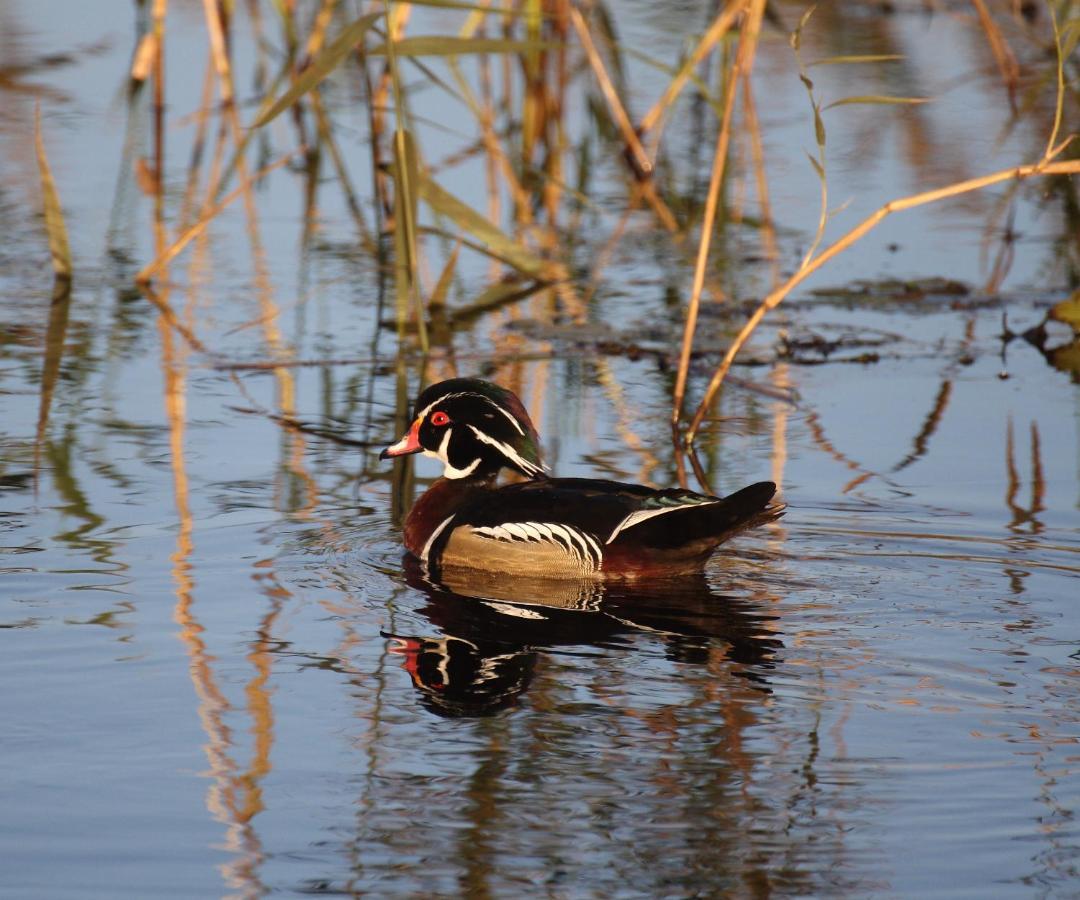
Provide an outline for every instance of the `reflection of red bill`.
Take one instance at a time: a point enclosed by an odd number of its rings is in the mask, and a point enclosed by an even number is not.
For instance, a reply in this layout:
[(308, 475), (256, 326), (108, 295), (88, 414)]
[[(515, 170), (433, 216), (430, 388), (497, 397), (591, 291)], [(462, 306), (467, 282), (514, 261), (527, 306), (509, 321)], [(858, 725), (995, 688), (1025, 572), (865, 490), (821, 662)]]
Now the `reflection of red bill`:
[(412, 638), (404, 638), (395, 636), (389, 640), (388, 652), (395, 655), (406, 655), (418, 653), (422, 644), (419, 640)]
[(383, 459), (416, 453), (423, 449), (419, 441), (419, 435), (420, 420), (416, 420), (412, 425), (408, 432), (398, 442), (383, 450), (379, 458)]
[[(438, 682), (425, 679), (420, 673), (420, 658), (426, 653), (423, 648), (424, 642), (416, 637), (401, 637), (394, 635), (387, 644), (387, 653), (397, 656), (403, 656), (402, 667), (416, 686), (423, 690), (446, 690), (446, 682)], [(437, 671), (443, 671), (441, 665)], [(428, 653), (433, 652), (429, 648)], [(441, 659), (446, 660), (445, 656)]]
[(414, 683), (419, 687), (424, 686), (419, 674), (419, 660), (422, 650), (422, 642), (414, 638), (395, 637), (391, 639), (388, 648), (388, 653), (405, 657), (402, 666)]

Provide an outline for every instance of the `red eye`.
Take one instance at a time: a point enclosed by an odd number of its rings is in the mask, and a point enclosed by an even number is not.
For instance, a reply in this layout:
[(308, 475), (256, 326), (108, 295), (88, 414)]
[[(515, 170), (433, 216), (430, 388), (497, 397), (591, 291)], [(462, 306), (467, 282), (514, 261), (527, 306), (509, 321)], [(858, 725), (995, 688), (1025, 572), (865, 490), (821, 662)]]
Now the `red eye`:
[(449, 424), (450, 420), (449, 416), (445, 412), (437, 411), (431, 415), (430, 420), (431, 424), (437, 427), (441, 427)]

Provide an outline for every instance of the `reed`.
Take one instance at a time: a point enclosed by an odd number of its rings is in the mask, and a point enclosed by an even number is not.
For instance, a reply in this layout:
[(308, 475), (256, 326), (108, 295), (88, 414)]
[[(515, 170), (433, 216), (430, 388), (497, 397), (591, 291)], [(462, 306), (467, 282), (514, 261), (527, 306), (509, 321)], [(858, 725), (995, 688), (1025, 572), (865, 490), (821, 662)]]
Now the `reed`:
[(694, 272), (694, 277), (687, 309), (683, 338), (673, 399), (672, 427), (677, 430), (680, 419), (702, 292), (704, 286), (706, 269), (719, 200), (720, 189), (727, 159), (737, 87), (741, 79), (749, 78), (765, 5), (764, 0), (751, 0), (742, 6), (745, 17), (733, 70), (729, 73), (721, 123), (718, 132)]
[[(679, 443), (692, 444), (735, 359), (761, 321), (801, 284), (894, 213), (998, 185), (1079, 171), (1064, 151), (1080, 25), (1070, 6), (1049, 6), (1054, 64), (1040, 81), (1021, 71), (1007, 3), (973, 0), (969, 26), (986, 44), (1017, 117), (1036, 110), (1054, 90), (1053, 120), (1041, 159), (890, 201), (823, 249), (827, 226), (838, 212), (829, 207), (826, 113), (839, 106), (913, 107), (930, 99), (869, 90), (825, 103), (811, 77), (814, 66), (883, 66), (900, 61), (893, 52), (843, 52), (805, 63), (801, 39), (825, 13), (808, 7), (791, 34), (791, 68), (806, 88), (815, 144), (809, 163), (821, 186), (818, 209), (807, 251), (795, 271), (780, 279), (778, 242), (765, 149), (768, 125), (755, 108), (754, 63), (763, 34), (772, 39), (765, 0), (730, 0), (714, 11), (673, 63), (627, 49), (617, 34), (618, 19), (605, 4), (544, 0), (376, 2), (363, 9), (323, 0), (306, 15), (292, 4), (276, 4), (277, 16), (263, 21), (251, 8), (250, 23), (265, 43), (276, 21), (284, 51), (278, 63), (260, 50), (257, 82), (265, 92), (247, 104), (238, 99), (228, 44), (237, 9), (204, 0), (208, 52), (219, 89), (220, 108), (203, 110), (231, 138), (231, 160), (206, 172), (207, 200), (192, 222), (186, 213), (176, 234), (136, 276), (146, 287), (236, 199), (243, 196), (252, 224), (252, 186), (301, 153), (308, 162), (307, 228), (311, 227), (323, 153), (356, 224), (358, 243), (377, 258), (391, 298), (400, 353), (428, 356), (434, 324), (443, 344), (450, 330), (534, 297), (573, 323), (587, 321), (611, 251), (603, 247), (584, 267), (578, 258), (590, 205), (589, 181), (600, 162), (623, 181), (626, 212), (653, 217), (692, 276), (683, 309), (683, 333), (672, 383), (672, 427)], [(717, 237), (757, 227), (764, 255), (773, 265), (773, 285), (730, 341), (683, 431), (692, 360), (700, 354), (698, 322), (705, 298), (723, 302), (728, 294), (717, 275), (725, 261)], [(349, 147), (341, 142), (327, 81), (364, 85), (373, 176), (370, 190), (357, 189), (348, 175)], [(678, 102), (689, 91), (698, 97), (708, 188), (686, 191), (667, 124), (686, 111)], [(159, 73), (165, 48), (165, 0), (154, 0), (153, 26), (133, 52), (133, 80)], [(639, 117), (624, 62), (631, 52), (668, 76)], [(487, 206), (475, 208), (445, 173), (450, 166), (475, 160), (483, 164)], [(295, 142), (269, 166), (248, 164), (256, 136), (281, 133), (283, 112), (294, 124)], [(423, 121), (412, 111), (410, 97), (419, 86), (456, 104), (458, 120)], [(426, 137), (433, 126), (475, 136), (454, 154), (437, 160)], [(490, 283), (472, 291), (461, 281), (465, 258), (478, 254), (489, 261)], [(163, 81), (155, 80), (155, 176), (160, 180), (163, 163)], [(1009, 268), (1009, 247), (1003, 243), (991, 281), (997, 284)], [(442, 33), (425, 33), (424, 8), (438, 10)], [(753, 190), (759, 207), (756, 220), (744, 213), (742, 196)], [(739, 190), (734, 217), (725, 193), (734, 181)], [(752, 162), (740, 168), (732, 154), (735, 147)], [(582, 267), (589, 272), (584, 290), (574, 288)], [(188, 210), (196, 173), (193, 165), (184, 207)], [(246, 126), (240, 117), (252, 104), (257, 108)], [(580, 183), (566, 183), (575, 167)], [(712, 64), (715, 77), (701, 75)]]
[(49, 162), (41, 129), (40, 105), (35, 108), (34, 129), (34, 138), (42, 195), (42, 208), (54, 274), (60, 290), (65, 293), (69, 291), (73, 273), (72, 260), (68, 235), (59, 196)]
[(34, 469), (35, 489), (40, 468), (41, 453), (47, 430), (52, 400), (59, 378), (70, 310), (73, 269), (69, 240), (59, 196), (49, 163), (41, 128), (40, 106), (36, 106), (34, 121), (35, 148), (42, 194), (42, 209), (49, 246), (54, 278), (45, 337), (45, 347), (42, 366), (38, 416), (34, 447)]
[(892, 214), (1010, 181), (1039, 177), (1080, 174), (1080, 160), (1053, 162), (1044, 160), (1038, 163), (1014, 167), (974, 179), (945, 186), (939, 189), (901, 198), (888, 202), (815, 257), (805, 261), (801, 267), (779, 287), (765, 297), (735, 338), (712, 377), (684, 438), (687, 444), (692, 443), (707, 413), (708, 407), (714, 398), (737, 355), (766, 314), (780, 304), (795, 287), (833, 258), (851, 247)]

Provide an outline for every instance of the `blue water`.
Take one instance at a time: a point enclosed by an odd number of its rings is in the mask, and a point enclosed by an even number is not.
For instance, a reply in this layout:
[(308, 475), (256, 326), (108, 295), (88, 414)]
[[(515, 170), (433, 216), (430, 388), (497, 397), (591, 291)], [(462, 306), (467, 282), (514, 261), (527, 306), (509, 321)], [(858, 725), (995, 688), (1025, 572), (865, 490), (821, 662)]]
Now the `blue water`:
[[(76, 22), (65, 4), (13, 4), (4, 11), (5, 51), (25, 91), (0, 86), (0, 203), (7, 226), (0, 259), (0, 897), (18, 898), (285, 896), (786, 896), (1069, 897), (1080, 882), (1077, 659), (1080, 652), (1080, 399), (1075, 371), (1059, 371), (1023, 339), (1001, 348), (1002, 311), (1015, 332), (1036, 324), (1065, 290), (1050, 220), (1028, 201), (1016, 212), (1028, 235), (1002, 292), (962, 309), (948, 297), (883, 302), (801, 292), (756, 338), (738, 377), (798, 394), (796, 403), (728, 386), (698, 443), (711, 488), (721, 493), (767, 477), (781, 483), (786, 517), (734, 541), (699, 578), (637, 592), (565, 593), (519, 584), (506, 594), (428, 583), (403, 562), (396, 510), (409, 499), (377, 452), (398, 435), (394, 408), (418, 388), (418, 358), (396, 359), (393, 333), (375, 334), (378, 267), (361, 251), (332, 180), (321, 187), (318, 241), (302, 249), (303, 179), (283, 170), (257, 196), (264, 256), (253, 256), (239, 205), (173, 266), (169, 303), (214, 352), (195, 352), (130, 285), (136, 269), (152, 256), (151, 211), (120, 154), (130, 114), (138, 155), (148, 153), (148, 109), (122, 99), (134, 18), (126, 3), (102, 4), (99, 18)], [(431, 356), (426, 378), (482, 373), (518, 390), (540, 428), (548, 461), (559, 474), (677, 483), (668, 419), (673, 378), (650, 351), (674, 352), (679, 326), (692, 261), (639, 211), (603, 268), (588, 314), (598, 333), (643, 345), (642, 358), (598, 353), (583, 327), (566, 328), (548, 291), (461, 328)], [(982, 283), (978, 246), (989, 198), (911, 216), (817, 277), (817, 287), (861, 278), (943, 276)], [(782, 37), (770, 34), (758, 64), (785, 268), (811, 238), (816, 185), (795, 146), (813, 141)], [(37, 432), (50, 284), (29, 129), (36, 95), (72, 238), (77, 273), (63, 360), (42, 441)], [(832, 195), (867, 212), (888, 197), (958, 174), (894, 143), (870, 163), (857, 151), (874, 141), (836, 120)], [(168, 194), (172, 216), (182, 196), (206, 45), (197, 4), (170, 10)], [(903, 13), (894, 19), (852, 16), (849, 53), (891, 38), (914, 55), (968, 35), (962, 20)], [(782, 336), (889, 335), (882, 345), (838, 348), (829, 358), (776, 359)], [(329, 96), (371, 214), (361, 116), (342, 84)], [(604, 171), (585, 257), (597, 261), (620, 213), (618, 173)], [(924, 121), (944, 136), (952, 107), (1000, 89), (989, 77), (946, 92)], [(1001, 145), (967, 147), (970, 169), (985, 172), (1027, 152), (1022, 134)], [(769, 279), (765, 268), (737, 257), (719, 277), (745, 299)], [(489, 285), (486, 261), (467, 259), (452, 303), (463, 305)], [(627, 4), (622, 32), (640, 45), (656, 32), (650, 6)], [(861, 90), (854, 73), (823, 66), (817, 81), (838, 94)], [(446, 180), (467, 196), (483, 172), (474, 161)], [(708, 311), (701, 339), (724, 343), (725, 320)], [(963, 157), (956, 146), (922, 135), (940, 163)], [(240, 369), (284, 354), (319, 365)], [(238, 28), (238, 67), (247, 74), (254, 50)], [(918, 60), (928, 90), (952, 76)], [(700, 397), (710, 366), (700, 362), (688, 393)], [(330, 435), (283, 429), (282, 414)], [(71, 61), (51, 67), (41, 57), (71, 47)], [(294, 140), (284, 125), (272, 132), (279, 153)], [(819, 35), (809, 46), (819, 56), (840, 53)], [(438, 471), (419, 461), (417, 490)], [(982, 65), (980, 44), (957, 67)], [(421, 90), (419, 115), (439, 107)], [(740, 231), (730, 248), (758, 246)], [(444, 259), (432, 250), (432, 282)]]

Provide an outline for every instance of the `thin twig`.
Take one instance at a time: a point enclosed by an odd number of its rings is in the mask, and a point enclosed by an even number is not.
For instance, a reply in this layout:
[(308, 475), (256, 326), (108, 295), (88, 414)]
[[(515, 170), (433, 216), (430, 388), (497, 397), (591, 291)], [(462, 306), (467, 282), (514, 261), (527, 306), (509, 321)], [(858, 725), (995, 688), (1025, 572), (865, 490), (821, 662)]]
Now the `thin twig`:
[(970, 192), (1011, 180), (1042, 176), (1080, 173), (1080, 160), (1069, 160), (1058, 162), (1043, 160), (1038, 163), (1019, 166), (889, 202), (868, 217), (812, 260), (808, 261), (783, 284), (767, 295), (734, 340), (714, 374), (699, 405), (685, 437), (687, 444), (692, 443), (709, 407), (739, 351), (768, 311), (776, 307), (794, 288), (831, 259), (857, 242), (891, 214)]

